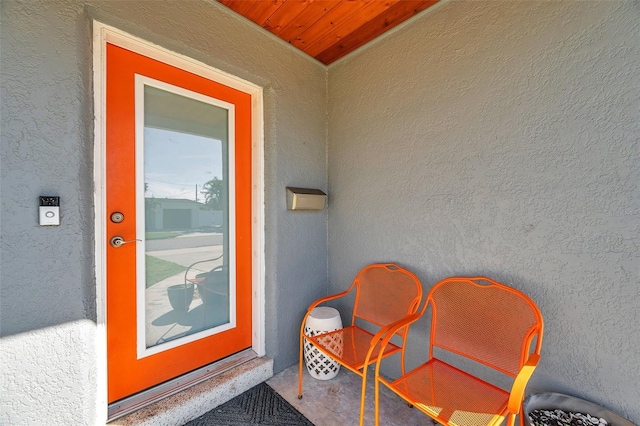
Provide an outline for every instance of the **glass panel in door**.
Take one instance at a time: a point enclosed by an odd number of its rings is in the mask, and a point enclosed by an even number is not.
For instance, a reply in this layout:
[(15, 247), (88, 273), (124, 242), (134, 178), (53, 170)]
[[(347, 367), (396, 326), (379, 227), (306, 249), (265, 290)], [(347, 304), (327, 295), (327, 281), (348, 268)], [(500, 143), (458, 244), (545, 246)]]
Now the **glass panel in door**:
[(143, 357), (232, 328), (235, 324), (235, 287), (233, 283), (234, 259), (232, 230), (234, 213), (231, 209), (234, 190), (229, 169), (233, 162), (229, 128), (233, 106), (212, 98), (138, 76), (137, 81), (137, 107), (136, 152), (137, 164), (142, 166), (137, 175), (138, 206), (138, 238), (145, 242), (138, 245), (138, 308), (140, 320), (138, 334), (138, 356)]

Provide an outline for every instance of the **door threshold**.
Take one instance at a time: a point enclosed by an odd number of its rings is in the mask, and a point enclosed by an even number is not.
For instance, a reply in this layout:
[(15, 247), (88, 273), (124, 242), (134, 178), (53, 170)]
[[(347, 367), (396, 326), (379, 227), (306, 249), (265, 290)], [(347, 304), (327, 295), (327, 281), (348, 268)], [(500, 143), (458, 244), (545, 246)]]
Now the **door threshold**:
[(273, 376), (273, 359), (265, 357), (258, 358), (254, 350), (248, 349), (140, 393), (109, 405), (108, 410), (108, 422), (110, 426), (123, 425), (164, 424), (181, 425), (200, 416), (219, 405)]

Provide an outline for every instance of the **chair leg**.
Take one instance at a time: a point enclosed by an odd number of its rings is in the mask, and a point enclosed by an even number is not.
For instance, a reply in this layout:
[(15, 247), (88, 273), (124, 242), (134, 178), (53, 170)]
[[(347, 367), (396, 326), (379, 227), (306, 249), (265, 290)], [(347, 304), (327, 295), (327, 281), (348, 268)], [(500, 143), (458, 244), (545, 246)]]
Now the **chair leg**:
[(364, 425), (365, 404), (366, 398), (366, 382), (367, 374), (366, 363), (364, 368), (363, 366), (363, 374), (361, 394), (360, 413), (360, 420), (359, 425), (362, 426)]
[(520, 410), (518, 417), (519, 417), (519, 422), (520, 426), (525, 426), (526, 422), (524, 408), (524, 398), (523, 401), (521, 405)]
[(374, 385), (374, 421), (375, 426), (379, 426), (379, 381), (376, 373), (376, 375)]
[(303, 349), (304, 337), (300, 335), (300, 339), (299, 366), (299, 378), (298, 395), (298, 399), (303, 399), (302, 388), (303, 362)]

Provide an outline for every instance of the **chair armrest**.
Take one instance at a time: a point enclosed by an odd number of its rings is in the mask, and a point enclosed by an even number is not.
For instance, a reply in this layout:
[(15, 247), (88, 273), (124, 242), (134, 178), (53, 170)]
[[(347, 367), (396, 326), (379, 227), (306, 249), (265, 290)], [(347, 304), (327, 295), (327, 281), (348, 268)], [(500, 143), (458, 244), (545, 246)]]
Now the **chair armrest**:
[(366, 355), (363, 366), (363, 370), (366, 371), (368, 365), (373, 364), (371, 356), (376, 345), (382, 340), (378, 355), (376, 362), (378, 363), (378, 369), (385, 348), (391, 338), (397, 331), (413, 322), (419, 318), (421, 313), (419, 314), (413, 314), (381, 328), (371, 339), (369, 348)]
[(308, 308), (306, 313), (302, 321), (300, 330), (301, 338), (303, 338), (304, 334), (304, 327), (307, 319), (313, 309), (320, 304), (325, 302), (331, 300), (337, 299), (344, 296), (350, 292), (353, 287), (352, 285), (350, 288), (340, 293), (339, 293), (318, 299), (311, 304)]
[(303, 341), (306, 338), (304, 330), (307, 319), (311, 313), (314, 308), (320, 304), (325, 302), (331, 300), (337, 299), (344, 296), (350, 292), (353, 287), (353, 285), (343, 292), (332, 295), (318, 299), (311, 304), (308, 308), (305, 314), (301, 323), (300, 330), (300, 355), (302, 360)]
[(421, 311), (405, 317), (391, 324), (380, 329), (374, 337), (371, 342), (372, 347), (377, 344), (378, 340), (382, 339), (378, 360), (380, 360), (382, 354), (386, 346), (395, 333), (401, 329), (408, 326), (419, 319), (422, 315), (424, 311)]
[(350, 292), (351, 288), (350, 288), (342, 292), (328, 296), (318, 299), (311, 304), (307, 309), (307, 313), (309, 313), (318, 305), (327, 301), (339, 298), (344, 296)]
[(512, 387), (508, 404), (508, 409), (510, 413), (517, 414), (519, 413), (524, 395), (525, 388), (529, 380), (538, 364), (540, 357), (537, 353), (532, 353), (529, 358), (516, 377)]

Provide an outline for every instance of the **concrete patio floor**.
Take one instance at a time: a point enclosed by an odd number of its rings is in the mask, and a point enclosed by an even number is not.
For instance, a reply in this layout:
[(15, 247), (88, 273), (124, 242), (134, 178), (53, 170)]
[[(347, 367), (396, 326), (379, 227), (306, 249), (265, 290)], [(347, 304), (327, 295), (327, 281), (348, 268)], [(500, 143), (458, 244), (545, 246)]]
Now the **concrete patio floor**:
[[(298, 384), (298, 366), (294, 365), (282, 371), (267, 381), (269, 385), (313, 423), (317, 426), (330, 426), (337, 425), (344, 426), (359, 425), (359, 410), (361, 390), (361, 377), (349, 371), (342, 368), (335, 378), (323, 381), (312, 378), (303, 366), (303, 400), (297, 399)], [(425, 426), (434, 424), (428, 417), (415, 408), (411, 408), (402, 400), (385, 387), (381, 385), (380, 410), (380, 426)], [(368, 380), (365, 416), (365, 425), (374, 425), (374, 391), (373, 380)], [(369, 371), (368, 379), (373, 378), (373, 371)]]

